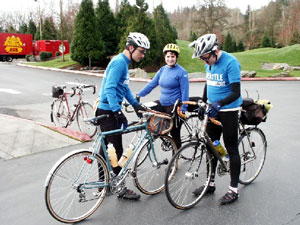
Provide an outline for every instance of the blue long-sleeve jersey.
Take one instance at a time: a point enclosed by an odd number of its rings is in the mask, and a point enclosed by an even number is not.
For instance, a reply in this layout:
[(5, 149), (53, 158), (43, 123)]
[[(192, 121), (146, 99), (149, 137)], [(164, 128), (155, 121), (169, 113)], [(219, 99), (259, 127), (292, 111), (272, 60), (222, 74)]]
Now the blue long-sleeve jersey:
[[(169, 67), (168, 65), (161, 67), (159, 71), (156, 74), (152, 81), (147, 84), (138, 94), (141, 97), (143, 97), (150, 93), (153, 89), (159, 85), (161, 88), (161, 93), (159, 101), (164, 106), (168, 106), (173, 105), (178, 98), (182, 101), (188, 101), (189, 97), (189, 83), (188, 74), (185, 69), (178, 64), (173, 67)], [(185, 105), (181, 110), (185, 111), (187, 106)]]
[(129, 88), (129, 74), (128, 65), (131, 61), (122, 53), (118, 54), (120, 55), (115, 56), (112, 60), (108, 65), (104, 75), (99, 93), (100, 102), (98, 108), (105, 110), (111, 110), (115, 112), (121, 109), (121, 104), (124, 98), (132, 105), (137, 105), (138, 103), (132, 94)]
[[(205, 64), (206, 71), (207, 93), (207, 97), (210, 103), (216, 102), (221, 100), (227, 97), (231, 92), (230, 84), (235, 83), (240, 83), (241, 77), (240, 72), (241, 68), (240, 64), (236, 58), (232, 55), (222, 50), (222, 55), (216, 63), (211, 66)], [(240, 97), (229, 104), (222, 106), (221, 111), (225, 111), (229, 109), (236, 109), (241, 105), (242, 101), (242, 97)]]

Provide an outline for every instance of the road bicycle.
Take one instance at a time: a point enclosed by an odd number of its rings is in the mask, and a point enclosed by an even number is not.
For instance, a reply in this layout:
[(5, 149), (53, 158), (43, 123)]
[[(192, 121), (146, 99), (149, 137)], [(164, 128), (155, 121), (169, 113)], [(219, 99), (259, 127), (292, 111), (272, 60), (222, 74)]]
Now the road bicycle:
[[(176, 126), (180, 123), (182, 124), (181, 127), (181, 141), (182, 145), (189, 142), (193, 139), (194, 139), (196, 135), (199, 131), (201, 121), (198, 118), (198, 106), (197, 102), (202, 99), (199, 97), (191, 97), (190, 96), (189, 101), (182, 102), (178, 99), (174, 104), (173, 110), (169, 116), (173, 119), (174, 123), (174, 126)], [(148, 109), (150, 109), (156, 106), (157, 106), (157, 104), (154, 100), (150, 102), (142, 103), (142, 105)], [(134, 111), (132, 107), (129, 103), (125, 102), (123, 104), (124, 108), (125, 106), (125, 111), (129, 113), (135, 112)], [(179, 115), (180, 112), (178, 111), (183, 104), (184, 104), (188, 105), (186, 113), (184, 115), (180, 116)], [(187, 156), (181, 155), (183, 156), (181, 157), (189, 157)]]
[[(52, 86), (52, 95), (55, 99), (53, 101), (51, 105), (51, 121), (57, 126), (66, 128), (71, 125), (74, 120), (76, 119), (78, 127), (80, 131), (87, 134), (91, 138), (96, 134), (97, 128), (88, 123), (88, 119), (93, 118), (95, 115), (93, 108), (91, 104), (83, 100), (83, 95), (84, 89), (91, 88), (93, 89), (93, 94), (95, 94), (96, 89), (95, 85), (78, 84), (71, 88), (73, 92), (66, 92), (66, 86), (64, 85)], [(71, 108), (69, 103), (68, 96), (73, 97), (74, 95), (78, 95), (78, 101)]]
[[(66, 223), (73, 223), (81, 221), (93, 214), (102, 203), (108, 193), (113, 194), (119, 194), (125, 187), (125, 179), (130, 173), (137, 188), (143, 193), (149, 195), (157, 194), (164, 190), (164, 178), (166, 168), (171, 158), (177, 150), (175, 142), (170, 137), (162, 135), (155, 135), (149, 131), (150, 122), (152, 117), (158, 117), (170, 121), (172, 126), (172, 121), (170, 117), (152, 112), (143, 112), (143, 117), (139, 123), (132, 124), (125, 129), (120, 129), (103, 132), (99, 131), (93, 144), (90, 149), (82, 149), (73, 151), (61, 158), (53, 167), (49, 173), (45, 182), (45, 200), (48, 211), (56, 220)], [(105, 137), (117, 134), (125, 134), (127, 133), (134, 134), (130, 144), (134, 145), (133, 153), (118, 174), (114, 174), (105, 143)], [(101, 115), (89, 121), (96, 126), (99, 120), (107, 118), (108, 115)], [(101, 146), (102, 146), (105, 157), (100, 156), (98, 153)], [(176, 168), (170, 172), (170, 179), (175, 172)], [(133, 168), (129, 166), (132, 161)]]
[[(212, 163), (211, 161), (214, 156), (219, 161), (217, 169), (218, 176), (222, 176), (230, 172), (229, 161), (222, 157), (216, 150), (211, 140), (206, 132), (206, 126), (209, 121), (221, 126), (220, 122), (208, 117), (205, 113), (200, 128), (195, 139), (181, 147), (171, 160), (168, 167), (165, 178), (165, 191), (167, 198), (171, 205), (178, 209), (185, 210), (193, 207), (202, 199), (208, 187), (211, 178), (212, 168)], [(238, 147), (241, 160), (241, 171), (239, 179), (239, 183), (246, 185), (251, 183), (257, 178), (263, 167), (266, 158), (267, 144), (266, 138), (262, 130), (256, 126), (251, 126), (247, 127), (239, 121), (239, 132)], [(202, 192), (199, 196), (194, 196), (193, 191), (203, 184), (205, 186)], [(177, 167), (176, 174), (172, 174), (172, 178), (169, 176), (175, 163)], [(207, 104), (199, 100), (199, 107), (208, 108)]]

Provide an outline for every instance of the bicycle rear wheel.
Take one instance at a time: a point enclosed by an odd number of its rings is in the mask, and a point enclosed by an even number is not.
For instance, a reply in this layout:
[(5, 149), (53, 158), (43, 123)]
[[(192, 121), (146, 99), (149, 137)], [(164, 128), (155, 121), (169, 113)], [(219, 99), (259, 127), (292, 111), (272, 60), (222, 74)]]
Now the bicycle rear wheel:
[[(195, 205), (201, 200), (204, 195), (206, 191), (211, 177), (212, 169), (211, 157), (210, 153), (206, 151), (206, 147), (204, 143), (200, 142), (191, 142), (181, 147), (179, 151), (174, 155), (168, 167), (165, 178), (165, 191), (167, 198), (171, 205), (178, 209), (184, 210), (191, 208)], [(199, 196), (194, 196), (193, 191), (201, 185), (206, 185), (202, 192)], [(176, 172), (172, 178), (169, 174), (172, 172), (175, 161), (178, 166)], [(187, 158), (181, 156), (183, 155), (187, 156)]]
[[(151, 145), (149, 140), (143, 144), (135, 162), (133, 176), (134, 174), (134, 180), (137, 187), (142, 193), (149, 195), (153, 195), (159, 193), (164, 190), (164, 182), (165, 172), (167, 167), (170, 160), (177, 150), (176, 144), (171, 137), (167, 136), (160, 136), (155, 138), (153, 144), (154, 146), (155, 156), (152, 151)], [(171, 175), (174, 171), (172, 169)]]
[(241, 160), (241, 171), (239, 181), (242, 184), (249, 184), (255, 180), (261, 171), (263, 167), (266, 158), (267, 142), (264, 133), (258, 128), (248, 128), (245, 133), (240, 136), (239, 141), (238, 147)]
[(109, 182), (109, 176), (106, 162), (98, 154), (94, 157), (90, 151), (86, 150), (79, 150), (81, 151), (72, 152), (63, 158), (53, 167), (48, 176), (45, 185), (45, 199), (47, 208), (50, 214), (58, 221), (66, 223), (73, 223), (81, 221), (92, 215), (95, 211), (102, 203), (106, 195), (108, 189), (107, 185)]
[[(197, 115), (192, 115), (192, 116), (188, 118), (188, 119), (184, 121), (181, 127), (181, 139), (182, 145), (183, 145), (192, 141), (196, 136), (199, 130), (201, 121), (198, 119)], [(187, 158), (187, 156), (183, 155), (181, 156)], [(181, 153), (184, 154), (184, 153), (185, 152)]]
[(88, 122), (87, 121), (87, 120), (92, 118), (96, 116), (95, 115), (92, 105), (88, 103), (82, 103), (81, 107), (78, 109), (76, 117), (77, 119), (77, 123), (80, 131), (89, 135), (90, 139), (91, 138), (95, 135), (97, 131), (97, 127)]
[(61, 98), (61, 97), (54, 100), (51, 105), (51, 117), (52, 121), (55, 125), (56, 126), (63, 127), (67, 127), (69, 120), (68, 110), (66, 106), (66, 104), (64, 98)]

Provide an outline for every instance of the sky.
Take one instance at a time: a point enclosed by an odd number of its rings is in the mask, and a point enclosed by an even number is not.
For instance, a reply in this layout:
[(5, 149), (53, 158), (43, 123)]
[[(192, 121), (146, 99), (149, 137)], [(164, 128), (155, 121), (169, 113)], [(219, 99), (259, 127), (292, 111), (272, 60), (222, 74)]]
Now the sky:
[[(59, 0), (1, 0), (0, 12), (11, 12), (20, 11), (22, 12), (37, 11), (40, 3), (41, 9), (46, 9), (52, 7), (59, 7)], [(201, 0), (145, 0), (149, 5), (150, 12), (153, 8), (162, 3), (166, 11), (171, 12), (178, 8), (185, 7), (191, 7), (195, 4)], [(235, 0), (224, 0), (226, 5), (230, 8), (239, 8), (244, 14), (249, 4), (252, 9), (258, 9), (262, 7), (267, 5), (271, 0), (253, 0), (249, 1), (239, 0), (241, 1)], [(82, 0), (63, 0), (64, 4), (70, 1), (74, 3), (80, 3)], [(114, 8), (116, 0), (109, 0), (112, 8)], [(135, 3), (135, 0), (128, 0), (133, 4)], [(95, 6), (97, 2), (99, 0), (93, 0)], [(121, 0), (118, 1), (121, 2)]]

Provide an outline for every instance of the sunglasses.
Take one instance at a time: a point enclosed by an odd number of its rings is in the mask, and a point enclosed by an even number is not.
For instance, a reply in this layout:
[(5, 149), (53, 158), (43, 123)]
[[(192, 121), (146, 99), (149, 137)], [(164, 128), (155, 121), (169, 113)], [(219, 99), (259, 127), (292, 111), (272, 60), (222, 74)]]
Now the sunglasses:
[(146, 49), (141, 50), (143, 49), (138, 49), (137, 47), (136, 51), (137, 50), (143, 55), (147, 54), (146, 53)]
[(210, 52), (209, 55), (206, 57), (200, 57), (200, 59), (206, 62), (207, 63), (208, 63), (210, 58), (212, 55)]

